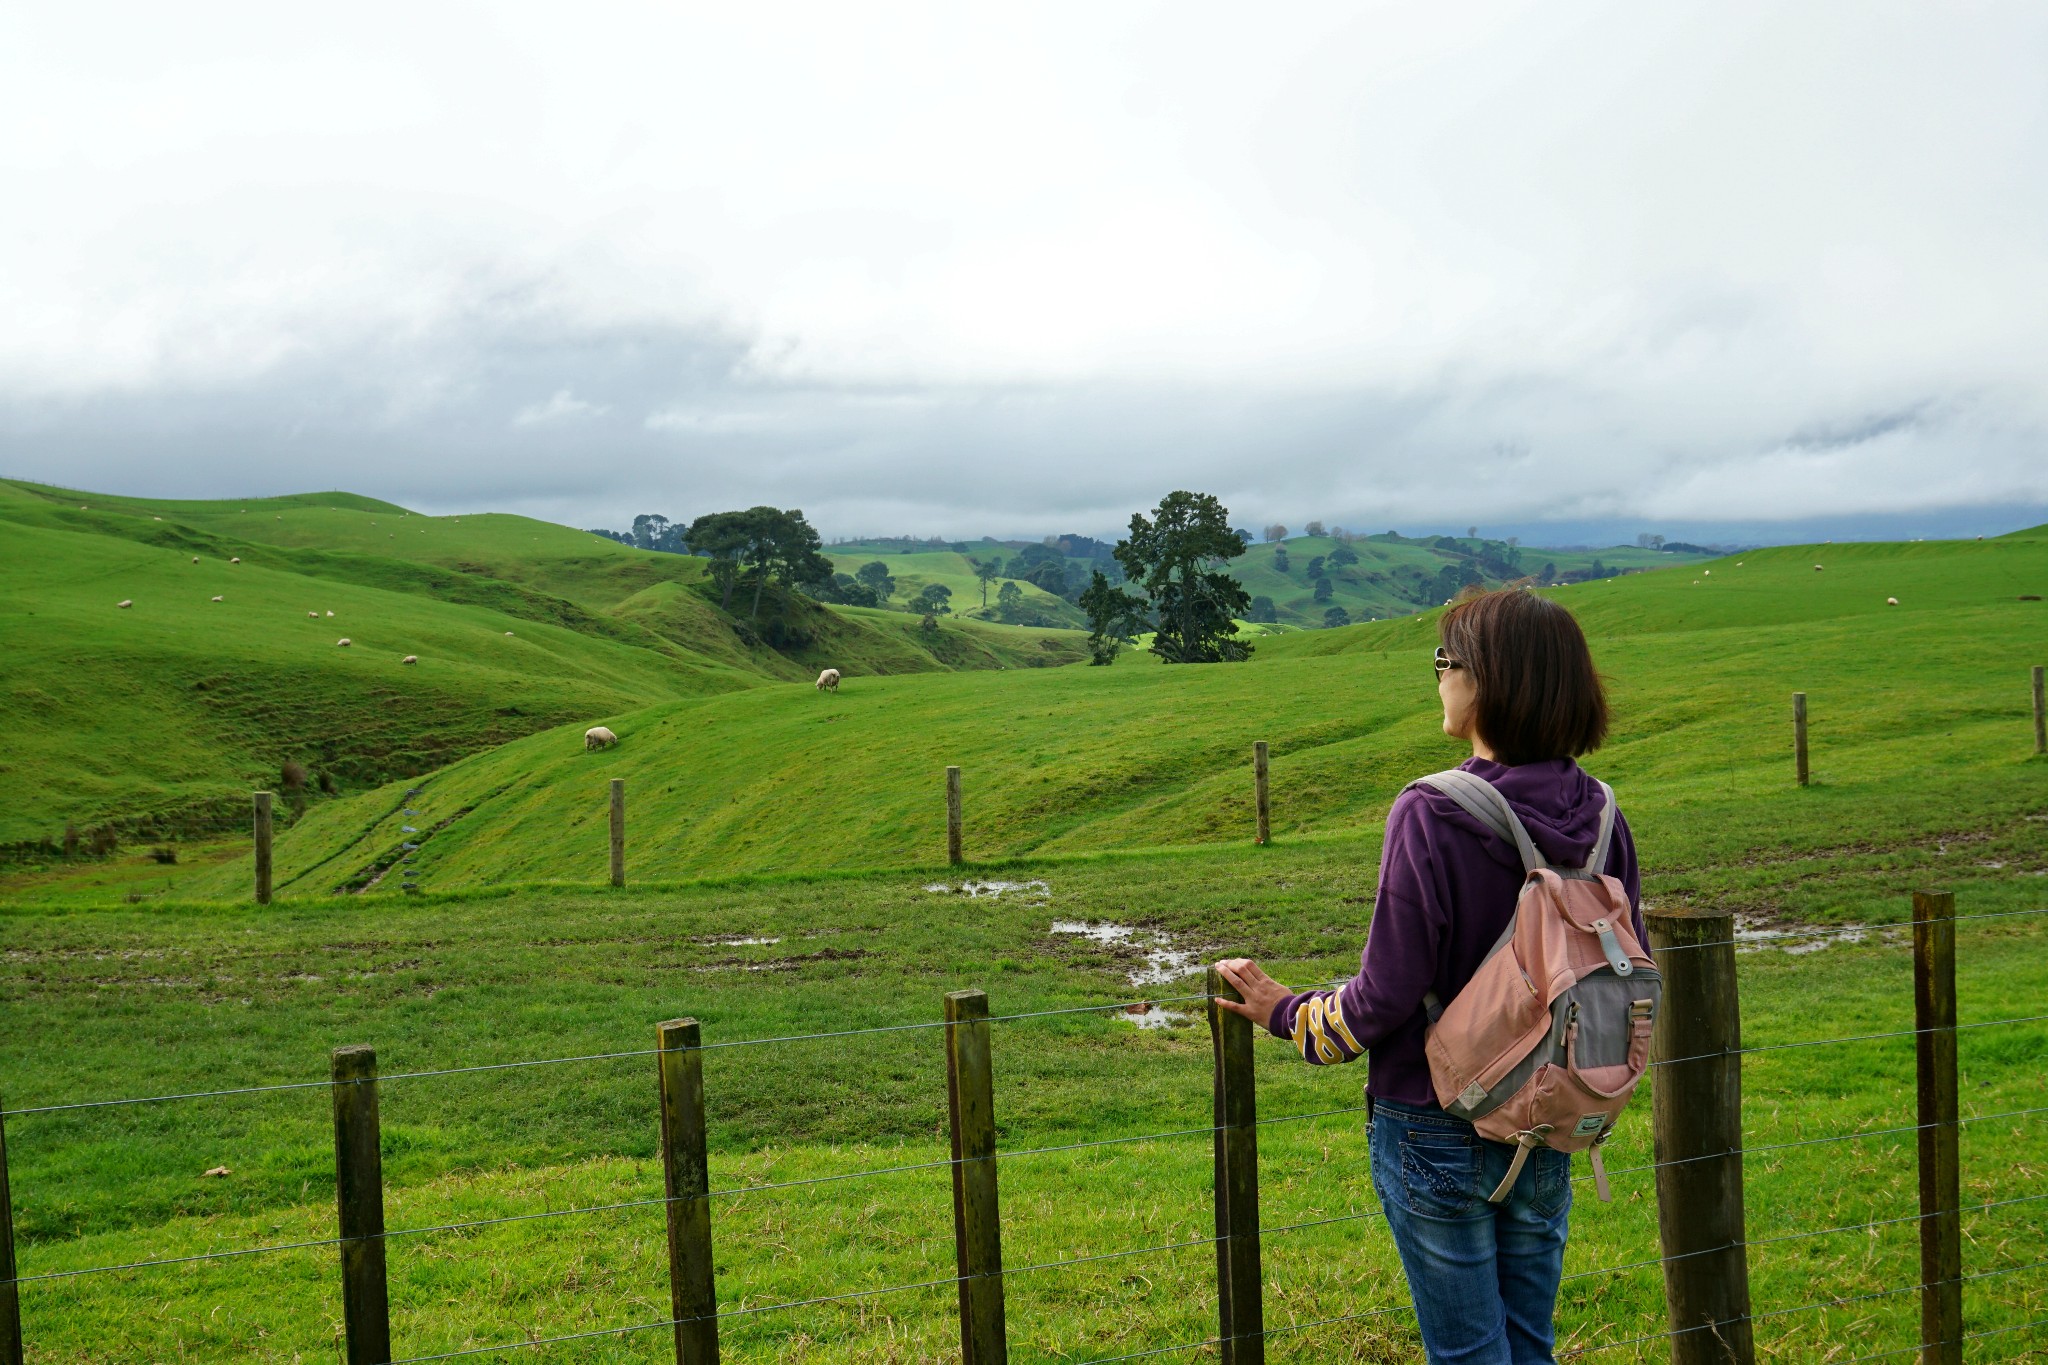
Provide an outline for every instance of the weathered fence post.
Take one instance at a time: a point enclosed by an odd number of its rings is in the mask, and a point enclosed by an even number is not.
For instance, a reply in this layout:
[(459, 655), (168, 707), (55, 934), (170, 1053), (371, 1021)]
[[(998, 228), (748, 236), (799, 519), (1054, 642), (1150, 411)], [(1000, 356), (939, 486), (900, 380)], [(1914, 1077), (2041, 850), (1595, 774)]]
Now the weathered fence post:
[(363, 1045), (337, 1047), (332, 1054), (332, 1069), (336, 1180), (347, 1365), (385, 1365), (391, 1358), (384, 1238), (384, 1221), (376, 1056), (373, 1048)]
[(707, 1145), (699, 1022), (691, 1017), (662, 1023), (657, 1028), (659, 1097), (675, 1351), (678, 1365), (715, 1365), (720, 1356), (712, 1254)]
[(2048, 754), (2048, 693), (2044, 693), (2044, 666), (2038, 664), (2032, 668), (2031, 679), (2033, 721), (2036, 754)]
[(1961, 1365), (1963, 1358), (1959, 1167), (1959, 1115), (1954, 944), (1954, 895), (1922, 892), (1913, 895), (1917, 1074), (1922, 1306), (1922, 1365)]
[(610, 884), (615, 887), (623, 887), (625, 883), (625, 784), (623, 778), (612, 778), (610, 782), (609, 824), (610, 832)]
[(1264, 1347), (1253, 1046), (1254, 1030), (1251, 1022), (1219, 1005), (1217, 998), (1242, 999), (1212, 965), (1207, 978), (1209, 1024), (1212, 1036), (1214, 1091), (1214, 1145), (1220, 1358), (1224, 1365), (1264, 1365)]
[(952, 1165), (963, 1365), (1003, 1365), (1007, 1360), (990, 1046), (987, 996), (980, 990), (964, 990), (944, 995)]
[(1645, 915), (1664, 983), (1661, 1013), (1654, 1036), (1653, 1123), (1659, 1226), (1674, 1365), (1752, 1365), (1755, 1359), (1747, 1268), (1741, 1133), (1740, 1019), (1731, 915), (1665, 912)]
[(1793, 698), (1795, 741), (1795, 755), (1797, 782), (1801, 787), (1809, 785), (1809, 761), (1806, 693), (1794, 692)]
[(947, 766), (946, 771), (947, 828), (948, 859), (951, 865), (960, 865), (963, 860), (963, 828), (961, 778), (961, 769), (956, 766)]
[(1269, 843), (1269, 753), (1267, 741), (1258, 741), (1253, 745), (1256, 806), (1256, 842), (1262, 845)]
[(20, 1323), (10, 1186), (7, 1169), (4, 1120), (0, 1120), (0, 1365), (24, 1365), (24, 1346)]
[(273, 794), (265, 791), (254, 792), (255, 900), (260, 905), (269, 905), (272, 899), (273, 863), (272, 858), (273, 826)]

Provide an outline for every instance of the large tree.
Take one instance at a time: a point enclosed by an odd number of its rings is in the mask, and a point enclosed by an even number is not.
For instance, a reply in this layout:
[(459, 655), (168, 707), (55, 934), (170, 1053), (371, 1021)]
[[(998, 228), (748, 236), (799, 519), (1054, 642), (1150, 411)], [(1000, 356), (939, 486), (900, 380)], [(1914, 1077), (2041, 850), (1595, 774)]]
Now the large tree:
[(1151, 650), (1170, 664), (1244, 660), (1252, 647), (1236, 638), (1236, 620), (1249, 608), (1250, 596), (1220, 565), (1245, 553), (1246, 543), (1229, 525), (1227, 509), (1213, 495), (1176, 491), (1164, 497), (1150, 518), (1141, 513), (1132, 516), (1128, 537), (1117, 544), (1114, 555), (1126, 570), (1127, 580), (1143, 590), (1157, 622)]
[(787, 587), (831, 581), (832, 565), (821, 552), (821, 539), (800, 510), (759, 506), (743, 511), (708, 514), (692, 523), (685, 538), (694, 549), (711, 557), (711, 577), (720, 590), (722, 607), (730, 611), (736, 586), (750, 580), (754, 589), (750, 615), (757, 620), (763, 595), (770, 578)]

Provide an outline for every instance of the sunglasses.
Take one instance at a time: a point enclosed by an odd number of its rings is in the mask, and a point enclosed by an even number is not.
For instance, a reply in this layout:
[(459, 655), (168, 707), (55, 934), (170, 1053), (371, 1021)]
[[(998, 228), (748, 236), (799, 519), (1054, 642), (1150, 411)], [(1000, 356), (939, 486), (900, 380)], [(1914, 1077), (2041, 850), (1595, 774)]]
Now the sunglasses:
[(1450, 658), (1443, 647), (1439, 646), (1434, 651), (1434, 669), (1436, 676), (1440, 678), (1444, 673), (1452, 669), (1464, 668), (1463, 664)]

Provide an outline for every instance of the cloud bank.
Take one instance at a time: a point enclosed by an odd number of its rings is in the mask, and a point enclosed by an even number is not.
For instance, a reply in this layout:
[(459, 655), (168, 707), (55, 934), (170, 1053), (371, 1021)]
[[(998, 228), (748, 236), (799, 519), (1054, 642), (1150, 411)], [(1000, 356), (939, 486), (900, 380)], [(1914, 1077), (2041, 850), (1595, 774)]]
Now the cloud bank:
[(1219, 492), (1242, 522), (1646, 529), (1960, 526), (2048, 519), (2048, 176), (2048, 11), (2024, 4), (1580, 4), (1304, 5), (1251, 22), (1223, 5), (842, 8), (614, 6), (431, 11), (371, 6), (347, 29), (263, 7), (77, 8), (0, 19), (0, 172), (22, 210), (0, 217), (0, 472), (81, 486), (191, 497), (344, 486), (433, 510), (503, 507), (584, 525), (766, 502), (802, 506), (830, 533), (1030, 534), (1111, 528), (1176, 485)]

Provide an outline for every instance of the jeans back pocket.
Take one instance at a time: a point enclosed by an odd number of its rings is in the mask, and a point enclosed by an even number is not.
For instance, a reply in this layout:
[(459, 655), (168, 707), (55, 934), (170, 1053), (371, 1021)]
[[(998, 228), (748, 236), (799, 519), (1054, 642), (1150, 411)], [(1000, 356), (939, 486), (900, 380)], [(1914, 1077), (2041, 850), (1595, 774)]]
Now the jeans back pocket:
[(1476, 1138), (1454, 1133), (1412, 1129), (1403, 1135), (1400, 1145), (1401, 1182), (1410, 1210), (1428, 1216), (1447, 1218), (1468, 1217), (1484, 1203), (1484, 1192), (1479, 1189), (1483, 1155)]

